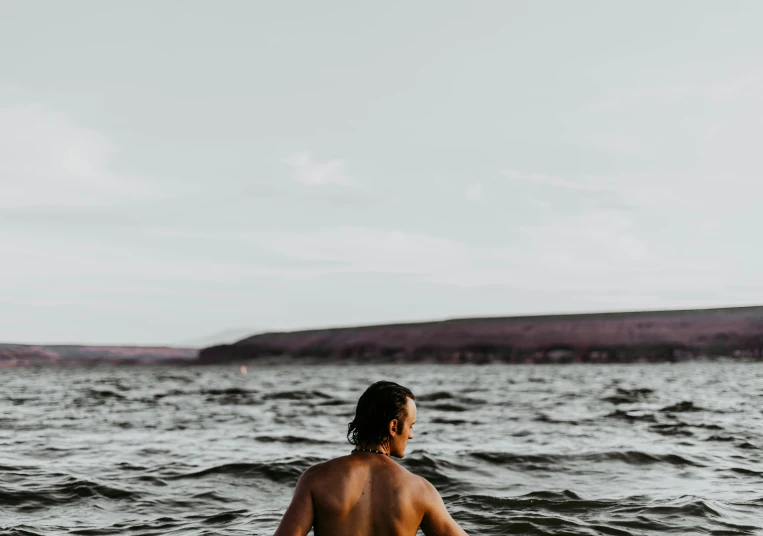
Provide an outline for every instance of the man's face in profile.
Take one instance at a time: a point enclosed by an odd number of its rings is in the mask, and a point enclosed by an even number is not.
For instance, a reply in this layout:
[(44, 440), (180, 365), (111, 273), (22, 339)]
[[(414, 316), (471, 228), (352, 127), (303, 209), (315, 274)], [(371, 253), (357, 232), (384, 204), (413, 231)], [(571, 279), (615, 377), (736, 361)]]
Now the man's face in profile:
[(389, 443), (390, 451), (390, 455), (400, 458), (404, 457), (408, 440), (414, 437), (413, 429), (417, 416), (417, 410), (416, 405), (413, 399), (408, 398), (406, 404), (406, 415), (401, 426), (399, 425), (399, 432), (395, 431), (392, 426), (390, 432), (391, 437)]

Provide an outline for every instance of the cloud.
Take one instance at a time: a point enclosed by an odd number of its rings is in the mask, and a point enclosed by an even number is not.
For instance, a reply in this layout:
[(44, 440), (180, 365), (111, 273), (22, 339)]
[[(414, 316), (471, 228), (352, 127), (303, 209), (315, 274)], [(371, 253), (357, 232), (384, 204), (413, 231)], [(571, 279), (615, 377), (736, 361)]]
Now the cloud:
[(598, 134), (584, 135), (580, 141), (587, 145), (596, 149), (607, 151), (618, 154), (627, 155), (638, 155), (644, 151), (644, 144), (634, 136), (618, 132), (609, 132), (605, 134)]
[[(194, 237), (205, 244), (212, 244), (220, 239), (216, 233), (161, 233), (153, 229), (141, 236), (135, 236), (139, 241), (122, 242), (119, 238), (28, 231), (20, 232), (16, 229), (0, 228), (0, 244), (3, 250), (17, 253), (11, 262), (0, 264), (0, 293), (7, 293), (27, 286), (35, 289), (62, 286), (68, 291), (92, 290), (101, 283), (115, 292), (123, 291), (127, 282), (143, 283), (186, 284), (190, 293), (204, 288), (204, 284), (231, 283), (252, 278), (265, 277), (296, 279), (311, 277), (311, 273), (299, 268), (264, 262), (254, 258), (243, 259), (203, 254), (194, 249), (183, 249), (183, 242), (172, 238)], [(246, 243), (247, 237), (243, 233), (238, 243)]]
[(710, 204), (728, 203), (740, 208), (754, 205), (763, 193), (763, 188), (755, 176), (737, 176), (726, 173), (708, 173), (704, 174), (686, 173), (615, 173), (607, 175), (583, 174), (566, 177), (538, 172), (528, 172), (509, 169), (501, 172), (505, 176), (519, 182), (536, 184), (560, 191), (567, 203), (575, 197), (583, 197), (590, 200), (597, 199), (600, 206), (615, 206), (654, 210), (685, 211), (685, 217), (693, 220)]
[(481, 184), (473, 184), (469, 185), (466, 191), (466, 197), (471, 200), (476, 201), (480, 200), (482, 195), (482, 188)]
[(472, 244), (446, 237), (414, 232), (356, 226), (345, 226), (317, 229), (308, 233), (288, 232), (269, 233), (249, 237), (260, 249), (277, 255), (291, 262), (298, 261), (316, 277), (349, 274), (373, 276), (385, 274), (398, 276), (400, 282), (411, 281), (467, 287), (478, 287), (493, 284), (510, 285), (516, 281), (515, 267), (521, 265), (509, 249)]
[(592, 182), (578, 181), (574, 181), (554, 175), (536, 172), (527, 172), (510, 169), (502, 171), (502, 174), (512, 179), (557, 187), (565, 189), (586, 191), (593, 192), (602, 192), (608, 189), (606, 184)]
[(310, 154), (306, 152), (293, 155), (284, 161), (292, 168), (292, 176), (299, 183), (311, 186), (337, 185), (344, 186), (352, 184), (345, 172), (345, 162), (339, 159), (335, 159), (324, 162), (315, 162)]
[(702, 81), (686, 82), (638, 87), (618, 88), (605, 95), (594, 100), (588, 107), (590, 111), (610, 111), (631, 107), (639, 101), (663, 101), (668, 104), (689, 99), (700, 101), (723, 102), (742, 100), (748, 98), (759, 99), (763, 85), (763, 72), (756, 70), (748, 70), (725, 77)]
[(634, 224), (629, 217), (620, 212), (608, 210), (601, 210), (593, 212), (574, 215), (546, 224), (519, 226), (521, 241), (519, 249), (525, 256), (533, 259), (539, 265), (555, 264), (560, 268), (560, 272), (572, 277), (606, 273), (626, 273), (636, 271), (655, 271), (659, 269), (660, 259), (654, 256), (647, 242), (637, 234)]
[(468, 245), (446, 238), (393, 230), (375, 229), (364, 227), (343, 226), (332, 228), (324, 228), (305, 233), (287, 232), (270, 233), (251, 237), (264, 247), (282, 256), (308, 262), (318, 275), (329, 273), (378, 273), (420, 275), (432, 275), (446, 267), (453, 269), (467, 262), (470, 257)]
[(0, 208), (93, 206), (116, 203), (152, 194), (152, 188), (137, 179), (117, 174), (109, 168), (109, 160), (116, 150), (110, 141), (98, 132), (78, 125), (62, 114), (48, 112), (37, 106), (9, 106), (0, 108)]
[[(618, 212), (602, 211), (538, 225), (528, 225), (514, 229), (516, 238), (501, 244), (479, 244), (420, 233), (357, 227), (320, 228), (307, 233), (291, 232), (252, 234), (243, 239), (259, 250), (280, 256), (290, 264), (298, 263), (303, 269), (298, 277), (303, 280), (313, 278), (325, 281), (362, 278), (372, 285), (393, 277), (397, 285), (423, 289), (440, 287), (440, 292), (499, 292), (522, 300), (522, 304), (509, 302), (495, 311), (618, 310), (742, 304), (752, 302), (761, 296), (756, 269), (725, 265), (720, 260), (707, 259), (701, 263), (652, 245), (638, 234), (634, 222)], [(295, 274), (285, 275), (281, 279), (293, 279)], [(720, 281), (719, 272), (727, 275)]]
[(760, 270), (762, 259), (755, 251), (736, 248), (733, 243), (752, 243), (757, 223), (756, 204), (763, 193), (763, 187), (751, 177), (712, 173), (614, 173), (607, 175), (577, 174), (562, 176), (547, 173), (507, 170), (502, 174), (512, 179), (510, 187), (525, 206), (544, 204), (538, 218), (527, 215), (525, 221), (512, 229), (519, 242), (511, 246), (520, 258), (531, 259), (536, 270), (520, 270), (529, 285), (545, 282), (549, 291), (573, 293), (590, 304), (614, 305), (618, 308), (638, 308), (751, 303), (763, 295), (753, 273)]
[(604, 273), (617, 279), (639, 271), (656, 272), (660, 268), (647, 243), (634, 234), (631, 222), (617, 213), (596, 213), (556, 223), (521, 226), (514, 229), (512, 241), (495, 244), (477, 244), (420, 233), (346, 226), (320, 229), (307, 233), (272, 233), (249, 236), (258, 247), (289, 259), (302, 261), (317, 276), (346, 273), (367, 274), (396, 274), (425, 282), (470, 287), (501, 285), (540, 289), (561, 285), (595, 284)]

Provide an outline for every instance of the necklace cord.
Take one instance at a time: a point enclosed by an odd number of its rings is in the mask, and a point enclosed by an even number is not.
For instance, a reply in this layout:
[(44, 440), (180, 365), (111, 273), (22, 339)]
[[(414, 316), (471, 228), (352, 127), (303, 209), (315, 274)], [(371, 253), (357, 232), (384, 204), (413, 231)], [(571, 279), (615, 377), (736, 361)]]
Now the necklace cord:
[(356, 448), (352, 450), (352, 453), (361, 452), (367, 452), (385, 455), (388, 456), (390, 455), (385, 452), (373, 449), (368, 449), (356, 447)]

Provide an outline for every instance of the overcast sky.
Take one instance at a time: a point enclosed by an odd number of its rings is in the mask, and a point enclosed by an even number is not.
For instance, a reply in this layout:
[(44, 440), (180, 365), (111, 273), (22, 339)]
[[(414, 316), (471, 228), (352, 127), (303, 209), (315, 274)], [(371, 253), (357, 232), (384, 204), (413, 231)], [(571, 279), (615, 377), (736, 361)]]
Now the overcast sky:
[(200, 344), (262, 331), (459, 317), (763, 304), (763, 150), (763, 1), (680, 1), (312, 2), (0, 1), (0, 342), (55, 343)]

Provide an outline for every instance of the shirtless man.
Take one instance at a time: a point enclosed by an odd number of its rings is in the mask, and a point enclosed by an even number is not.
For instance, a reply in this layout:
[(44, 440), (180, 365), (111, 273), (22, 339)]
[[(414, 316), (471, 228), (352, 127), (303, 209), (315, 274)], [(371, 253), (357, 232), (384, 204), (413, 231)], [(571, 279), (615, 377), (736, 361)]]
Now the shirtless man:
[(381, 381), (370, 386), (359, 399), (354, 420), (348, 425), (348, 439), (355, 447), (351, 454), (312, 466), (299, 478), (293, 498), (274, 536), (306, 536), (312, 527), (316, 536), (415, 536), (420, 526), (426, 536), (467, 536), (449, 515), (441, 498), (434, 486), (424, 479), (411, 473), (389, 457), (403, 458), (408, 440), (412, 438), (417, 409), (411, 391), (393, 382)]

